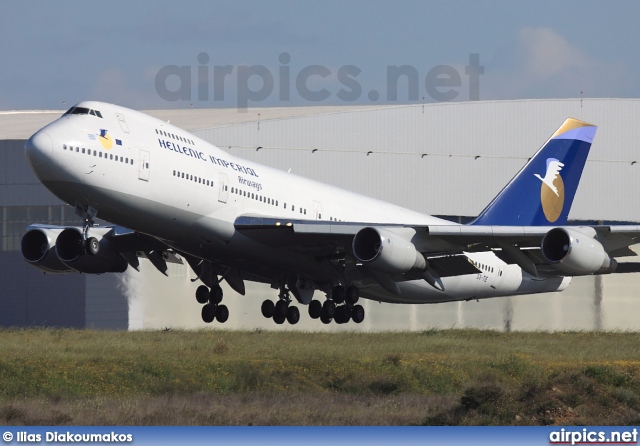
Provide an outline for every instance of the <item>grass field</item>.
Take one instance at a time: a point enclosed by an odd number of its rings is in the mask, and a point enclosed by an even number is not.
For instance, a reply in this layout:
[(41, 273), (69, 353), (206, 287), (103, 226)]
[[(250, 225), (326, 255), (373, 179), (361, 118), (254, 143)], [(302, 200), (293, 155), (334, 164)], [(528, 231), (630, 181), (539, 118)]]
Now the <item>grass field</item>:
[(449, 330), (414, 333), (299, 333), (208, 331), (128, 332), (42, 329), (38, 330), (0, 330), (0, 423), (11, 425), (257, 425), (400, 425), (417, 424), (453, 425), (640, 424), (640, 333), (505, 333), (489, 331)]

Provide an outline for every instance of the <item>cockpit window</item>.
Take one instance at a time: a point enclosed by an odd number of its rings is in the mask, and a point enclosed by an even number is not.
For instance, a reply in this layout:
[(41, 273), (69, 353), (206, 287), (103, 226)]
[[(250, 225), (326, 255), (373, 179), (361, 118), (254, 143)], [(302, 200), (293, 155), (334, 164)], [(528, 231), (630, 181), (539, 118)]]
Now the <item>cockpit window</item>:
[(102, 117), (101, 113), (97, 110), (93, 110), (83, 107), (79, 107), (73, 106), (75, 107), (71, 107), (68, 111), (63, 114), (66, 115), (92, 115), (97, 117), (102, 118)]
[(90, 113), (90, 109), (82, 107), (71, 107), (65, 114), (65, 115), (78, 114), (88, 114)]

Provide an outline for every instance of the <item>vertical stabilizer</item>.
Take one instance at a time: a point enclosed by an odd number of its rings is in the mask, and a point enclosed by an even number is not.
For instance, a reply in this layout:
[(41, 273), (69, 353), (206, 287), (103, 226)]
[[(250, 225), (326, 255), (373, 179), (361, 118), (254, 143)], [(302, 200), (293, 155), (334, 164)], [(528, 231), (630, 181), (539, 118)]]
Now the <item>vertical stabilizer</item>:
[(478, 225), (532, 226), (565, 225), (597, 127), (569, 117), (562, 125), (471, 224)]

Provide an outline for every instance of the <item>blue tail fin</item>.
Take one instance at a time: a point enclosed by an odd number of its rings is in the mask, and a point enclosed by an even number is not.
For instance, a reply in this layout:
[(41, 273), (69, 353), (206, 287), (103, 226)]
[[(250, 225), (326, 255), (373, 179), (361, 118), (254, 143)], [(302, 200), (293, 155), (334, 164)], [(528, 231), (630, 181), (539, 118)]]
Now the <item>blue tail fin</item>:
[(597, 127), (569, 117), (563, 124), (471, 224), (476, 225), (533, 226), (562, 225), (566, 224), (568, 215)]

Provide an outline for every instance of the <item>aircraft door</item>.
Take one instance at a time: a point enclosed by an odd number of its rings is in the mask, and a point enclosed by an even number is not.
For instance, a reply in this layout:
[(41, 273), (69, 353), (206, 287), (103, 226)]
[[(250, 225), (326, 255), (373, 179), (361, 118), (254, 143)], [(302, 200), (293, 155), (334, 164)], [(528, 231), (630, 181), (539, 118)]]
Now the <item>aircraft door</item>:
[(228, 178), (226, 174), (224, 173), (220, 173), (219, 176), (219, 194), (218, 201), (222, 203), (226, 203), (228, 198)]
[(150, 156), (149, 152), (144, 150), (140, 150), (140, 158), (139, 175), (139, 179), (145, 181), (149, 181), (150, 169)]
[(123, 132), (128, 133), (129, 133), (129, 129), (126, 121), (123, 114), (117, 113), (116, 112), (116, 117), (118, 121)]
[(315, 215), (315, 219), (317, 220), (321, 220), (322, 218), (322, 207), (320, 202), (314, 201), (313, 202)]

